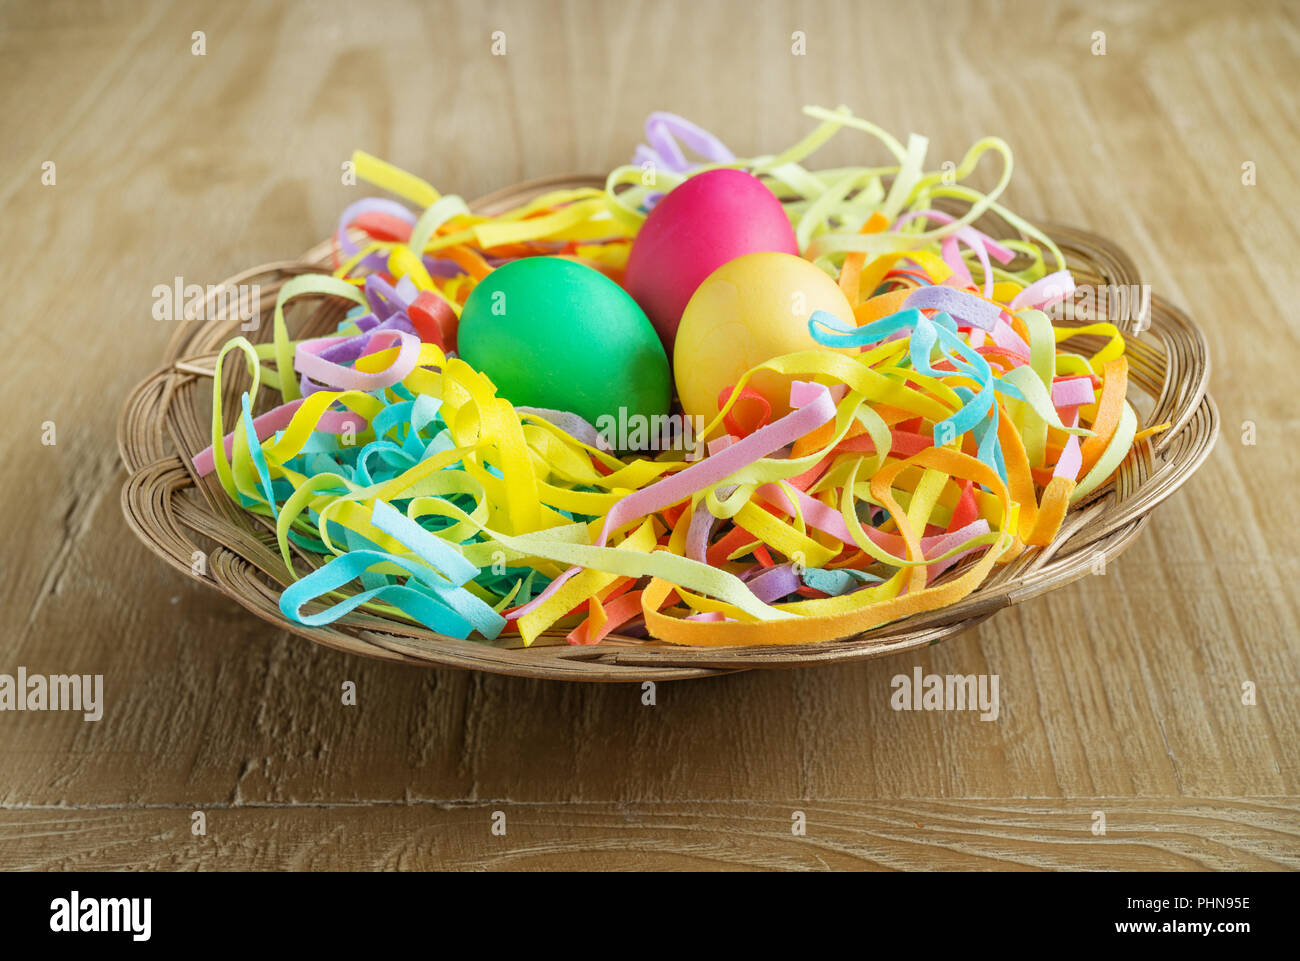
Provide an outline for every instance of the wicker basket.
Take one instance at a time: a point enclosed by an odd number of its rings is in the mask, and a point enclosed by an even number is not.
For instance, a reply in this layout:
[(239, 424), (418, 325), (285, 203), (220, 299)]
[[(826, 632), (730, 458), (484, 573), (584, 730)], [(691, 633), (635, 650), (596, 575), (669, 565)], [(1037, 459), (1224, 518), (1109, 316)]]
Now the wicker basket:
[[(866, 659), (927, 646), (981, 623), (998, 611), (1083, 577), (1123, 551), (1143, 529), (1153, 508), (1180, 487), (1209, 454), (1218, 432), (1218, 413), (1207, 392), (1209, 361), (1205, 337), (1182, 312), (1153, 297), (1148, 316), (1107, 317), (1128, 335), (1131, 398), (1145, 423), (1172, 422), (1172, 429), (1138, 443), (1111, 481), (1069, 512), (1056, 540), (1046, 548), (1027, 550), (1011, 563), (996, 569), (979, 588), (955, 605), (898, 621), (850, 638), (808, 645), (742, 648), (692, 648), (614, 635), (595, 646), (569, 646), (560, 633), (544, 635), (526, 649), (517, 638), (491, 642), (458, 640), (403, 622), (357, 611), (328, 627), (307, 627), (288, 620), (277, 606), (285, 575), (270, 526), (232, 504), (214, 478), (198, 479), (189, 458), (210, 443), (211, 374), (218, 349), (238, 331), (254, 341), (270, 339), (274, 294), (289, 277), (322, 269), (331, 254), (325, 241), (296, 261), (263, 265), (226, 280), (225, 285), (259, 284), (263, 309), (257, 331), (239, 331), (240, 320), (222, 315), (224, 299), (211, 292), (204, 320), (188, 320), (176, 329), (158, 369), (130, 392), (119, 422), (119, 453), (130, 475), (121, 492), (126, 522), (155, 553), (191, 577), (195, 551), (206, 556), (205, 580), (262, 618), (284, 630), (343, 651), (412, 664), (579, 681), (631, 681), (693, 678), (753, 668), (789, 668)], [(1108, 242), (1080, 230), (1049, 228), (1080, 285), (1138, 284), (1132, 260)], [(554, 188), (603, 185), (603, 178), (561, 177), (528, 182), (481, 198), (473, 207), (494, 214)], [(313, 306), (294, 306), (288, 319), (298, 337), (332, 333), (347, 306), (335, 300), (316, 299)], [(235, 412), (248, 378), (231, 364), (224, 379), (225, 410)], [(316, 567), (323, 559), (299, 552), (305, 563)]]

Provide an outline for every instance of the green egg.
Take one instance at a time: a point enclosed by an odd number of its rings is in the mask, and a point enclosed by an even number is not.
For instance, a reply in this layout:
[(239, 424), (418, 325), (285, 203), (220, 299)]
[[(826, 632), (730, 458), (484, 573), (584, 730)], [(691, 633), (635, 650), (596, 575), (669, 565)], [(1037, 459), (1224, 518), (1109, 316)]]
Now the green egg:
[(478, 284), (467, 299), (459, 323), (456, 347), (461, 358), (493, 381), (500, 396), (515, 405), (556, 409), (578, 414), (596, 427), (601, 416), (659, 417), (669, 411), (671, 388), (669, 363), (661, 341), (642, 309), (621, 287), (600, 272), (570, 260), (554, 257), (535, 257), (512, 261), (494, 270)]

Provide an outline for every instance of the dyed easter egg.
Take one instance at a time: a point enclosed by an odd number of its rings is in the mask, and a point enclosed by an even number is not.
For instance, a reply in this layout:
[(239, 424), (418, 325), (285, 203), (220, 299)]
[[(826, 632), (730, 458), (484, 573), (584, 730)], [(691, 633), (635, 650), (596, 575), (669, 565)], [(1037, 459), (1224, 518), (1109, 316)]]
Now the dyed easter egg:
[(623, 283), (649, 317), (670, 353), (683, 310), (702, 281), (720, 266), (742, 255), (764, 251), (798, 255), (796, 236), (778, 198), (752, 174), (734, 169), (717, 169), (691, 177), (664, 196), (648, 216), (633, 242)]
[(575, 413), (594, 425), (603, 414), (618, 417), (621, 409), (628, 415), (651, 417), (668, 413), (671, 390), (669, 366), (663, 346), (641, 308), (618, 284), (592, 268), (559, 257), (532, 257), (506, 263), (483, 278), (467, 298), (459, 322), (456, 345), (461, 358), (493, 381), (500, 396), (518, 406), (542, 407)]
[[(782, 355), (805, 350), (830, 350), (814, 341), (808, 330), (809, 317), (817, 310), (827, 311), (848, 325), (855, 326), (853, 310), (836, 282), (809, 261), (784, 253), (753, 253), (731, 261), (711, 273), (695, 292), (683, 313), (674, 348), (673, 364), (678, 394), (685, 412), (712, 420), (718, 411), (718, 397), (752, 367)], [(770, 403), (774, 417), (789, 412), (790, 377), (771, 371), (761, 371), (748, 383)], [(838, 351), (855, 355), (857, 348)]]

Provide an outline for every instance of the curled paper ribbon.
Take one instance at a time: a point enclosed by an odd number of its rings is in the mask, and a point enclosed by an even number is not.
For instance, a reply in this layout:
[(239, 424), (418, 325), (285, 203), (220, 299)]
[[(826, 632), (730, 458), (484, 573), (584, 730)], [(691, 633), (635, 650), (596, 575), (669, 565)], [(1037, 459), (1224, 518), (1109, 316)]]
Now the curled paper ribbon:
[[(363, 609), (459, 638), (518, 635), (525, 645), (558, 628), (574, 644), (599, 643), (617, 630), (690, 645), (801, 644), (841, 637), (955, 602), (977, 588), (994, 566), (1055, 538), (1070, 505), (1106, 484), (1138, 436), (1138, 418), (1128, 402), (1124, 337), (1110, 323), (1058, 328), (1045, 311), (1073, 291), (1073, 281), (1052, 241), (996, 202), (1012, 171), (1010, 152), (996, 137), (978, 141), (948, 176), (923, 170), (927, 142), (915, 135), (905, 144), (845, 111), (807, 108), (820, 126), (780, 155), (738, 160), (716, 137), (671, 114), (652, 114), (636, 159), (660, 171), (654, 188), (640, 182), (640, 165), (612, 171), (605, 190), (556, 190), (492, 218), (473, 214), (459, 199), (367, 154), (354, 155), (358, 176), (393, 195), (351, 203), (338, 219), (334, 273), (293, 277), (277, 293), (271, 344), (232, 340), (219, 355), (213, 393), (212, 446), (192, 459), (197, 474), (213, 474), (234, 503), (274, 524), (286, 582), (280, 608), (299, 623), (319, 626)], [(605, 449), (596, 428), (572, 412), (510, 406), (486, 377), (455, 356), (458, 313), (474, 286), (499, 265), (523, 256), (568, 256), (620, 279), (632, 238), (657, 194), (717, 164), (747, 168), (771, 187), (791, 217), (803, 254), (834, 277), (853, 308), (854, 325), (817, 311), (807, 326), (819, 349), (772, 358), (722, 392), (706, 457), (694, 462), (682, 451), (622, 459)], [(893, 165), (810, 172), (801, 163), (837, 131), (866, 132), (893, 155)], [(334, 336), (293, 339), (286, 316), (298, 299), (336, 298), (351, 308)], [(222, 366), (232, 353), (244, 359), (252, 381), (229, 428), (221, 404)], [(790, 412), (780, 417), (750, 382), (760, 373), (790, 382)], [(989, 195), (963, 185), (986, 152), (1003, 157), (1003, 174)], [(995, 212), (1027, 238), (994, 239), (972, 225), (984, 212)], [(1104, 345), (1089, 356), (1071, 351), (1073, 338), (1087, 335)], [(967, 203), (960, 217), (933, 209), (939, 199)], [(324, 559), (303, 571), (294, 548)]]

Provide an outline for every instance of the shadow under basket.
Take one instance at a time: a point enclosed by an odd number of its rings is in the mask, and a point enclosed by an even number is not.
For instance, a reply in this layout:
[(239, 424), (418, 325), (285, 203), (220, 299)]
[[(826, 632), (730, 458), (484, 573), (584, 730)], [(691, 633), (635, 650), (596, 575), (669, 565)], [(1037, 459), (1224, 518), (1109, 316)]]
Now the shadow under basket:
[[(256, 342), (270, 341), (275, 294), (291, 276), (329, 270), (331, 242), (324, 242), (292, 262), (272, 263), (245, 271), (209, 292), (202, 319), (179, 324), (156, 371), (130, 391), (119, 422), (118, 450), (129, 475), (121, 494), (126, 522), (150, 549), (186, 575), (195, 576), (195, 557), (207, 558), (200, 578), (276, 627), (342, 651), (404, 663), (551, 679), (601, 682), (685, 679), (759, 668), (780, 669), (862, 660), (928, 646), (981, 623), (999, 611), (1086, 576), (1124, 551), (1145, 527), (1152, 509), (1182, 485), (1210, 453), (1218, 431), (1218, 412), (1207, 392), (1209, 361), (1205, 337), (1183, 312), (1152, 296), (1147, 310), (1137, 297), (1111, 318), (1096, 310), (1086, 319), (1053, 321), (1068, 326), (1109, 319), (1126, 335), (1131, 399), (1144, 425), (1169, 422), (1171, 429), (1138, 442), (1108, 483), (1070, 510), (1056, 539), (1047, 547), (1030, 549), (994, 571), (973, 593), (946, 608), (906, 618), (845, 639), (804, 645), (694, 648), (614, 635), (593, 646), (570, 646), (561, 632), (547, 633), (525, 649), (518, 637), (491, 642), (458, 640), (403, 621), (358, 611), (326, 627), (308, 627), (287, 619), (278, 606), (286, 574), (268, 522), (233, 505), (214, 477), (198, 478), (190, 457), (210, 444), (211, 376), (217, 352), (236, 333)], [(1081, 288), (1136, 290), (1140, 281), (1130, 258), (1107, 241), (1077, 229), (1048, 227)], [(294, 338), (333, 334), (348, 305), (336, 298), (302, 297), (286, 313)], [(485, 196), (472, 205), (477, 212), (493, 215), (552, 189), (603, 185), (603, 178), (570, 176), (528, 182)], [(226, 311), (230, 302), (221, 289), (258, 284), (262, 308), (256, 329)], [(249, 380), (241, 365), (228, 364), (223, 378), (224, 410), (234, 413)], [(1015, 233), (988, 219), (979, 225), (999, 237)], [(1080, 350), (1101, 348), (1101, 338), (1074, 340)], [(299, 550), (303, 566), (318, 567), (324, 559)]]

